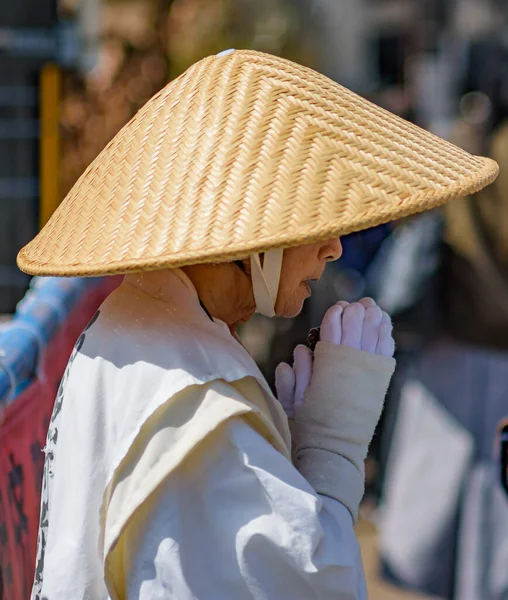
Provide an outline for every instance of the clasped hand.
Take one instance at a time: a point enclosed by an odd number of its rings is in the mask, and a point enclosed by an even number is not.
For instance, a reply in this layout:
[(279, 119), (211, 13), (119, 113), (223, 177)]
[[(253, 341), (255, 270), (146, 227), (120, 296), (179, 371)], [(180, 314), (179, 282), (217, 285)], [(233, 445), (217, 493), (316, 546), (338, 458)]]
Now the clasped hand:
[[(320, 341), (349, 347), (371, 353), (389, 357), (393, 356), (395, 348), (392, 332), (392, 325), (390, 317), (370, 298), (366, 298), (354, 303), (339, 302), (328, 310), (323, 319), (320, 332)], [(313, 354), (308, 347), (300, 345), (295, 348), (293, 367), (286, 363), (279, 364), (276, 370), (275, 379), (277, 395), (288, 417), (293, 418), (303, 404), (305, 392), (311, 381), (313, 362)]]

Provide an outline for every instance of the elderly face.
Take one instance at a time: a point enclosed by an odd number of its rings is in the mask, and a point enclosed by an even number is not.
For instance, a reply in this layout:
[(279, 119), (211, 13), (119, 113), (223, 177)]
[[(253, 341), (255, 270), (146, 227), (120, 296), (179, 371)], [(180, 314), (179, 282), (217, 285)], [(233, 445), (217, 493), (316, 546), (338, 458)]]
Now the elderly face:
[(279, 291), (275, 308), (277, 316), (294, 317), (301, 312), (304, 301), (312, 294), (307, 281), (318, 280), (322, 275), (327, 262), (337, 260), (342, 254), (341, 241), (337, 238), (332, 240), (286, 249), (284, 253)]

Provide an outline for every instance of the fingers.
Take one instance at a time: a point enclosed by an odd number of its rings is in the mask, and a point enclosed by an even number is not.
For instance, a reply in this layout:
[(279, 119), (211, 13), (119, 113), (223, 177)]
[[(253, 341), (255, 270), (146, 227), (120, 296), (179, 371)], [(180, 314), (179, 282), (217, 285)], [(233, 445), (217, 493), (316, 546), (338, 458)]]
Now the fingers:
[(352, 348), (361, 349), (363, 326), (366, 313), (364, 306), (359, 303), (355, 303), (346, 307), (343, 312), (342, 321), (342, 339), (341, 344)]
[(392, 333), (393, 328), (391, 320), (387, 313), (383, 312), (381, 323), (379, 329), (379, 336), (376, 353), (384, 356), (393, 357), (395, 350), (395, 344)]
[(313, 359), (310, 349), (300, 344), (295, 350), (294, 355), (294, 365), (293, 369), (288, 363), (280, 363), (277, 367), (275, 373), (275, 383), (278, 399), (289, 418), (294, 418), (299, 409), (303, 406), (304, 397), (306, 390), (310, 383), (312, 374), (312, 363)]
[(339, 303), (328, 310), (323, 319), (320, 334), (320, 341), (336, 344), (341, 344), (342, 338), (342, 322), (343, 308)]
[[(379, 307), (374, 303), (373, 305), (369, 305), (365, 312), (365, 318), (363, 323), (363, 327), (361, 345), (361, 349), (367, 352), (375, 353), (378, 345), (380, 329), (381, 323), (382, 323), (383, 313)], [(366, 305), (362, 303), (364, 307)]]
[(391, 319), (376, 303), (372, 298), (365, 298), (352, 304), (344, 301), (340, 301), (327, 311), (322, 323), (320, 340), (326, 342), (342, 345), (385, 356), (392, 357), (395, 351), (395, 344), (393, 339)]
[(278, 399), (287, 415), (287, 416), (291, 418), (295, 416), (294, 399), (296, 377), (293, 369), (288, 363), (280, 363), (277, 367), (275, 373), (275, 383)]
[(343, 308), (341, 309), (345, 309), (348, 305), (349, 307), (350, 303), (345, 301), (340, 301), (336, 303), (335, 306), (339, 306)]
[(339, 301), (325, 314), (321, 329), (321, 341), (343, 345), (361, 350), (386, 356), (394, 356), (395, 346), (392, 334), (392, 326), (390, 317), (380, 309), (373, 299), (368, 297), (352, 304), (344, 301)]
[(366, 309), (377, 306), (376, 302), (372, 298), (368, 297), (360, 300), (359, 303), (363, 305), (365, 309)]
[(295, 376), (295, 381), (294, 404), (293, 404), (295, 415), (303, 405), (305, 393), (310, 383), (312, 374), (312, 364), (313, 360), (312, 353), (308, 347), (301, 345), (296, 347), (294, 354), (294, 365), (293, 369)]

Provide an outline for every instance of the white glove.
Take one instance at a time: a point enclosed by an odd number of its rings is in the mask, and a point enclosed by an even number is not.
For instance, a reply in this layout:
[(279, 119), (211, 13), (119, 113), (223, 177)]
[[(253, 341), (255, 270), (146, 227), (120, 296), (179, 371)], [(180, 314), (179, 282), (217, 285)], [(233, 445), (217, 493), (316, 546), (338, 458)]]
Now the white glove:
[[(364, 461), (383, 406), (384, 399), (395, 365), (393, 358), (394, 346), (389, 319), (370, 298), (354, 304), (339, 303), (330, 309), (324, 317), (317, 346), (313, 355), (303, 347), (296, 348), (294, 367), (279, 365), (276, 374), (277, 389), (282, 401), (296, 417), (291, 427), (295, 451), (295, 464), (319, 494), (332, 497), (344, 504), (350, 511), (355, 522), (357, 518), (358, 506), (364, 491)], [(304, 401), (300, 400), (305, 386)]]
[(280, 363), (276, 369), (275, 374), (275, 382), (278, 400), (281, 403), (288, 418), (294, 418), (303, 405), (304, 395), (311, 381), (313, 359), (312, 352), (306, 346), (298, 345), (294, 352), (294, 362), (293, 367), (286, 363)]
[(342, 345), (378, 355), (392, 357), (395, 349), (392, 333), (392, 325), (390, 317), (378, 307), (373, 299), (365, 298), (356, 303), (339, 302), (327, 311), (323, 320), (320, 335), (320, 341), (332, 343), (338, 345)]
[[(351, 304), (341, 301), (328, 310), (323, 320), (320, 332), (320, 341), (349, 347), (384, 356), (392, 357), (395, 349), (392, 334), (392, 326), (390, 317), (377, 306), (374, 300), (365, 297), (357, 303)], [(275, 373), (275, 384), (277, 392), (277, 396), (289, 418), (294, 418), (303, 405), (304, 394), (311, 381), (313, 360), (312, 352), (306, 346), (300, 345), (295, 349), (293, 367), (286, 363), (279, 363)]]

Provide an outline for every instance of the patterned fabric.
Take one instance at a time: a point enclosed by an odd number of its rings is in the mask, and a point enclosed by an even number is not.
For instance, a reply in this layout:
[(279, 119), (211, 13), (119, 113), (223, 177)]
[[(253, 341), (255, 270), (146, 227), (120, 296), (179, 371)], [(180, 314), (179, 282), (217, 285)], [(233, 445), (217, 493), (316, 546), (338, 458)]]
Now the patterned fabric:
[(78, 339), (74, 348), (63, 376), (55, 402), (47, 436), (45, 451), (46, 457), (44, 467), (43, 479), (41, 497), (41, 511), (37, 549), (36, 565), (32, 595), (32, 600), (47, 600), (47, 598), (41, 596), (42, 582), (42, 578), (44, 567), (44, 559), (48, 528), (48, 517), (49, 507), (51, 500), (51, 480), (53, 476), (53, 469), (54, 457), (58, 436), (58, 429), (59, 417), (62, 407), (66, 384), (71, 367), (85, 340), (86, 333), (101, 314), (98, 310), (92, 319)]
[[(100, 315), (80, 339), (73, 353), (57, 399), (48, 439), (37, 568), (32, 600), (85, 599), (108, 598), (107, 581), (104, 577), (104, 562), (117, 530), (109, 527), (112, 516), (119, 529), (132, 514), (109, 512), (110, 486), (117, 469), (142, 435), (144, 424), (164, 406), (167, 415), (170, 407), (177, 406), (176, 396), (189, 386), (200, 386), (212, 381), (238, 382), (248, 377), (256, 379), (268, 406), (268, 413), (253, 400), (243, 398), (239, 400), (223, 395), (211, 404), (203, 404), (192, 416), (200, 419), (201, 427), (186, 426), (189, 421), (174, 419), (174, 439), (182, 443), (176, 453), (165, 447), (174, 461), (180, 461), (214, 428), (233, 415), (247, 413), (262, 424), (278, 449), (289, 457), (289, 431), (286, 417), (249, 354), (232, 336), (225, 322), (210, 320), (201, 308), (196, 291), (183, 272), (173, 271), (130, 276), (101, 306)], [(134, 507), (146, 500), (152, 488), (140, 486), (131, 498)]]

